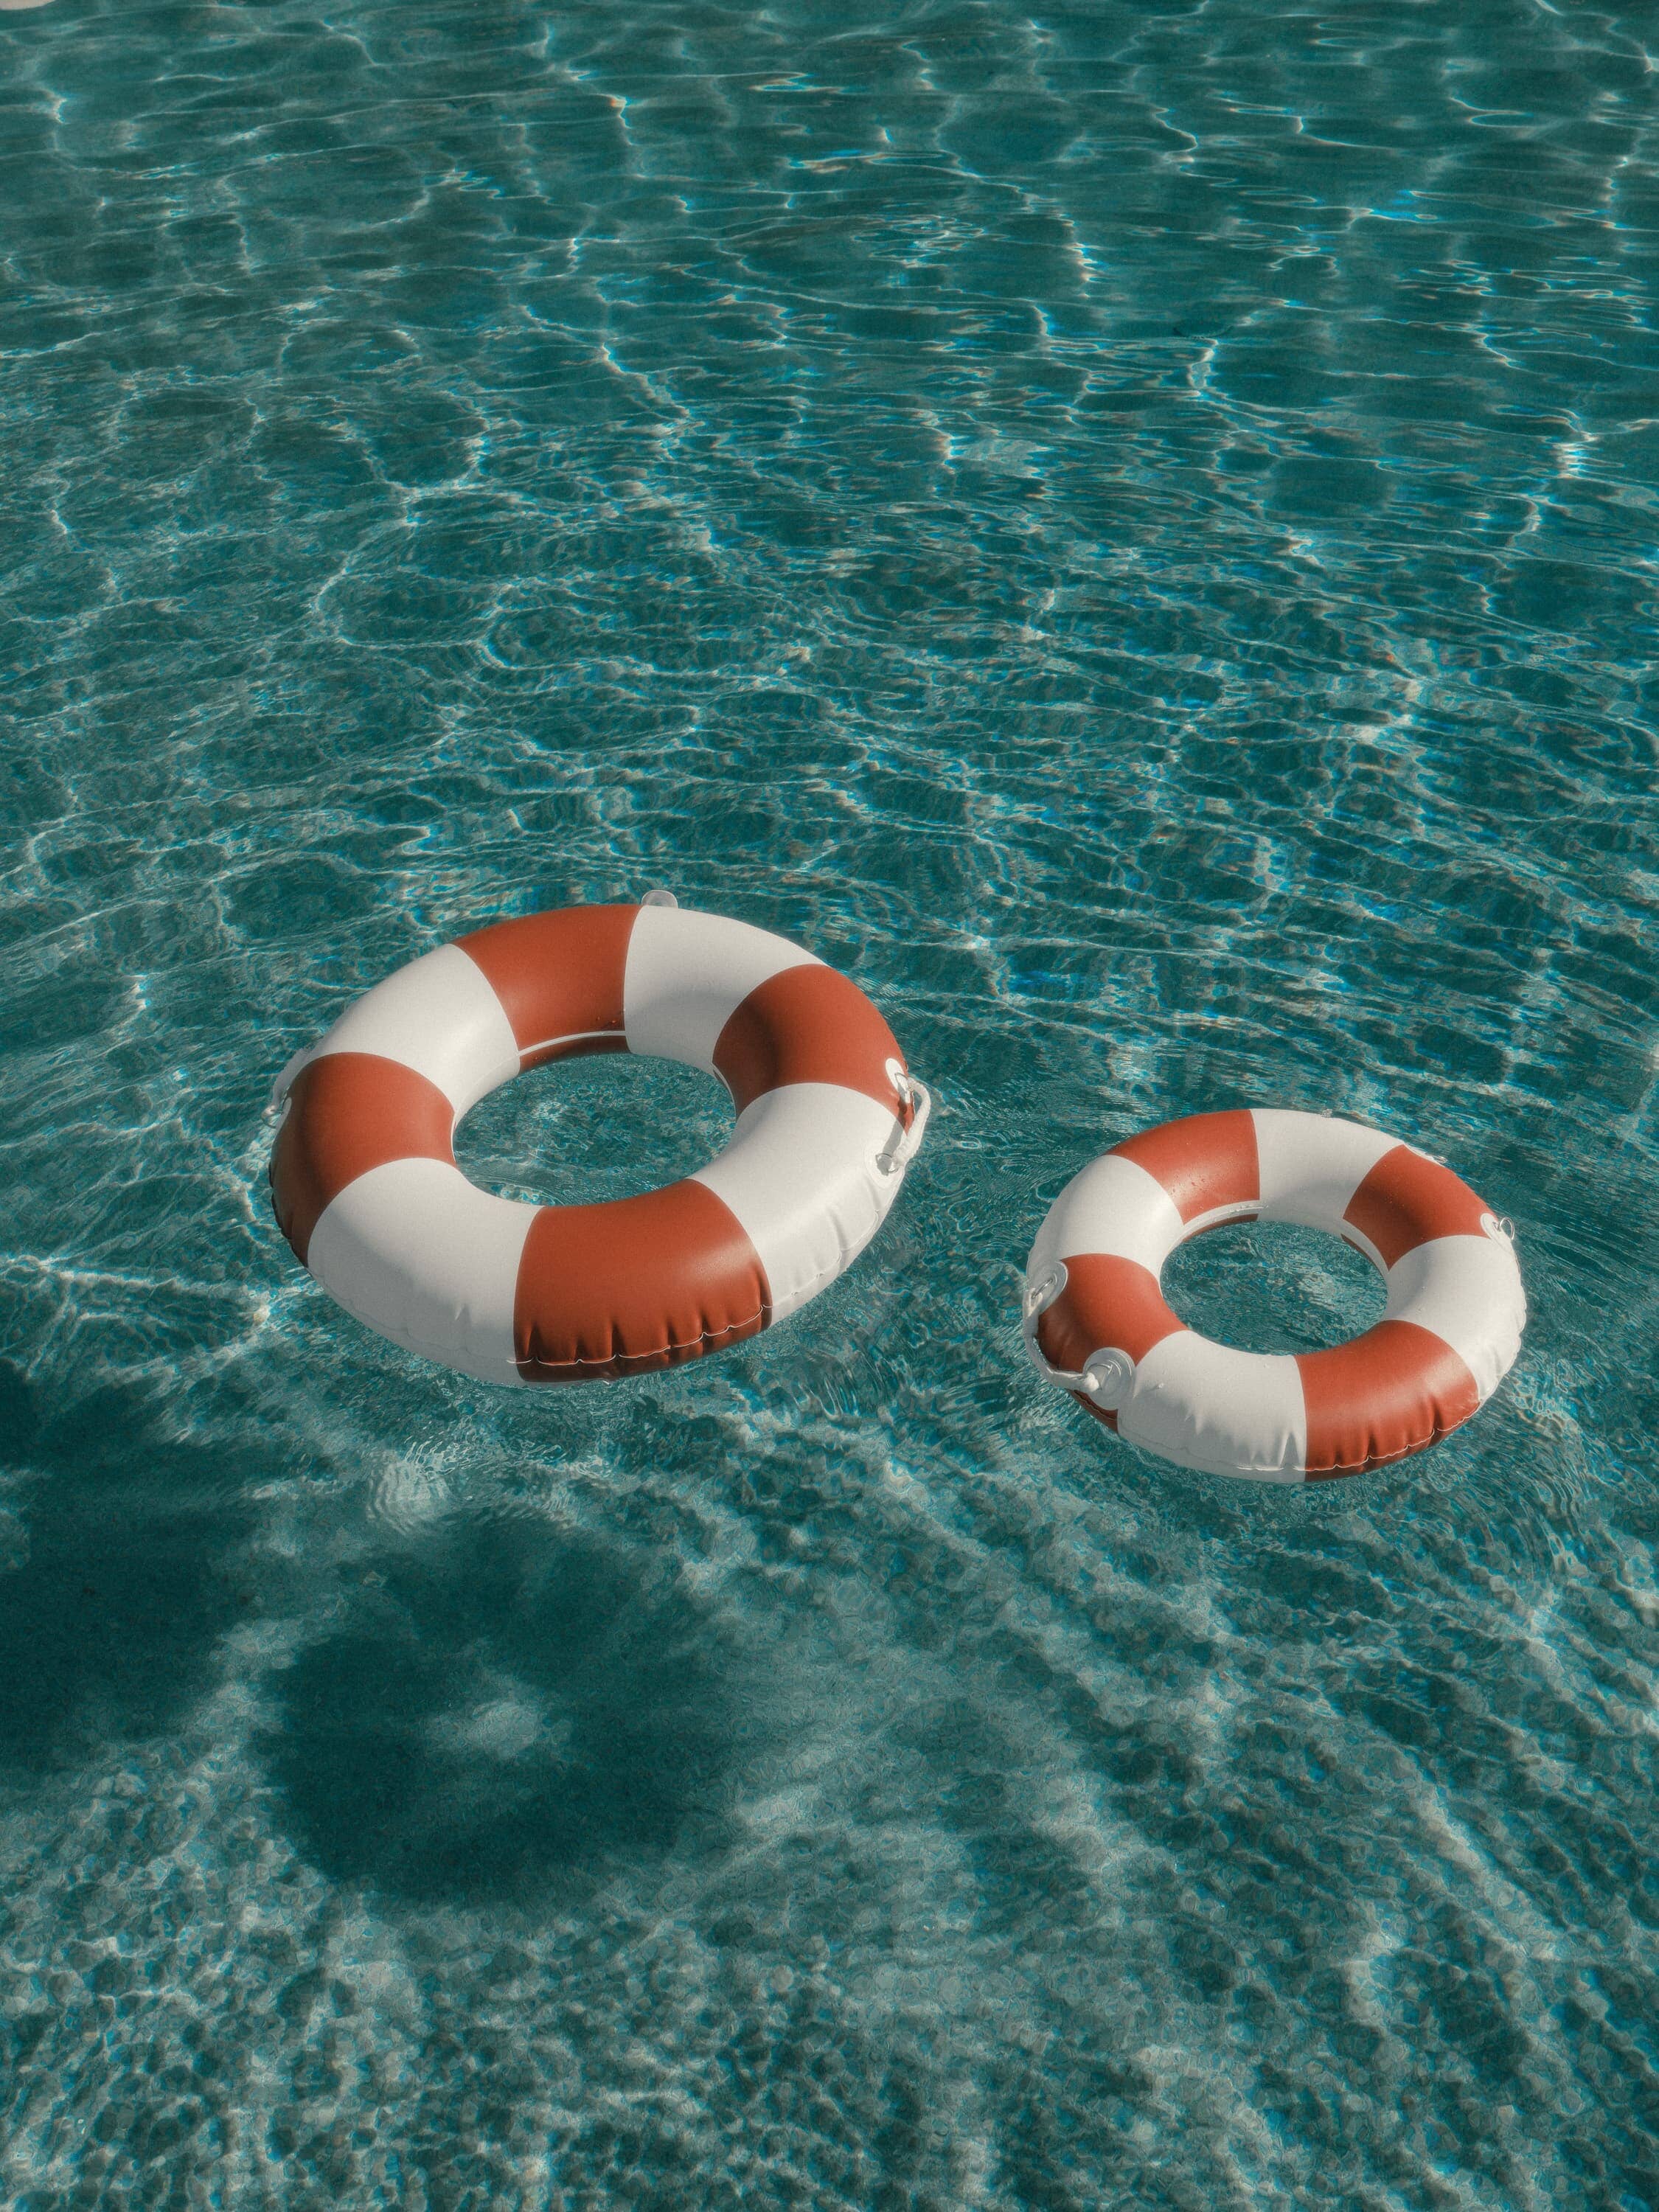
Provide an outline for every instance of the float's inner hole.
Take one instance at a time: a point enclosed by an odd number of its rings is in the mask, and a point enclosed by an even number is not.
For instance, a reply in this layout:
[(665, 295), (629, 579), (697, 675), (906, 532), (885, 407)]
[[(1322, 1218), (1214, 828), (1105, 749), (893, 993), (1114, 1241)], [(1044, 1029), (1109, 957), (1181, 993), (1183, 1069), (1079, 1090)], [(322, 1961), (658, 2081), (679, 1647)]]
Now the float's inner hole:
[(478, 1103), (456, 1132), (454, 1153), (463, 1172), (481, 1187), (508, 1198), (539, 1203), (594, 1203), (641, 1194), (678, 1181), (705, 1165), (727, 1142), (734, 1120), (724, 1085), (701, 1071), (669, 1060), (625, 1054), (607, 1054), (549, 1063), (521, 1073)]
[(1327, 1231), (1279, 1223), (1247, 1220), (1201, 1234), (1178, 1248), (1163, 1268), (1163, 1294), (1184, 1323), (1206, 1336), (1252, 1352), (1286, 1353), (1327, 1348), (1363, 1334), (1383, 1316), (1386, 1294), (1382, 1279), (1364, 1255)]

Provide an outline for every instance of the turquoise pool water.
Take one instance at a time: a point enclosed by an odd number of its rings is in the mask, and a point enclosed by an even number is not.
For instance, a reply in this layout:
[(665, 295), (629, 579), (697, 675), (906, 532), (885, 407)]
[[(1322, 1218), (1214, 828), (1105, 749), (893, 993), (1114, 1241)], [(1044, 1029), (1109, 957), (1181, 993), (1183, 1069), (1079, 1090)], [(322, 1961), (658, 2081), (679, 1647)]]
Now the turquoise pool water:
[[(994, 2209), (1613, 2207), (1659, 2203), (1654, 1346), (1659, 1333), (1655, 654), (1659, 217), (1650, 14), (1582, 4), (1016, 6), (983, 0), (167, 6), (63, 0), (0, 20), (1, 799), (0, 2196), (11, 2207)], [(940, 1104), (902, 1206), (861, 1266), (785, 1330), (668, 1379), (514, 1396), (416, 1365), (344, 1318), (294, 1267), (267, 1213), (265, 1091), (289, 1054), (391, 966), (489, 916), (651, 887), (802, 937), (875, 995)], [(1363, 1111), (1451, 1159), (1517, 1228), (1534, 1315), (1520, 1365), (1483, 1418), (1428, 1459), (1316, 1495), (1262, 1493), (1138, 1460), (1036, 1382), (1018, 1352), (1018, 1268), (1047, 1202), (1079, 1162), (1137, 1125), (1242, 1101)], [(684, 1072), (599, 1061), (530, 1079), (478, 1113), (463, 1147), (476, 1174), (540, 1195), (635, 1189), (696, 1164), (725, 1127), (714, 1091)], [(1317, 1237), (1229, 1232), (1182, 1259), (1176, 1292), (1195, 1319), (1264, 1347), (1330, 1341), (1371, 1310), (1363, 1269)]]

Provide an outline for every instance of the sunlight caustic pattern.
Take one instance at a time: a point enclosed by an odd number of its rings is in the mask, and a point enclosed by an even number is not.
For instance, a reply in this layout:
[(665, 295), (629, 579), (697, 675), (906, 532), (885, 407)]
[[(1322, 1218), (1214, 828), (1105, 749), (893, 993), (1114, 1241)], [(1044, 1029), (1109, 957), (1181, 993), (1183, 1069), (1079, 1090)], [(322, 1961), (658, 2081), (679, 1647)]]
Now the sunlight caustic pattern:
[[(0, 27), (0, 2196), (16, 2207), (555, 2208), (1514, 2208), (1654, 2203), (1656, 1428), (1655, 457), (1659, 454), (1651, 21), (1636, 9), (1073, 3), (1030, 15), (999, 0), (214, 5), (58, 0)], [(689, 1370), (592, 1391), (508, 1394), (418, 1364), (353, 1325), (293, 1267), (267, 1209), (265, 1095), (276, 1070), (382, 975), (488, 921), (657, 886), (807, 945), (872, 997), (939, 1102), (903, 1202), (857, 1269), (778, 1329)], [(1414, 1464), (1304, 1496), (1153, 1468), (1043, 1389), (1019, 1352), (1020, 1263), (1066, 1178), (1133, 1129), (1236, 1105), (1334, 1109), (1443, 1154), (1516, 1229), (1534, 1313), (1520, 1363), (1480, 1420)], [(607, 1198), (687, 1174), (724, 1141), (727, 1109), (697, 1071), (617, 1060), (527, 1075), (464, 1124), (465, 1171), (516, 1199)], [(1303, 1352), (1365, 1326), (1375, 1295), (1332, 1239), (1265, 1228), (1201, 1239), (1166, 1279), (1184, 1319), (1255, 1350)]]

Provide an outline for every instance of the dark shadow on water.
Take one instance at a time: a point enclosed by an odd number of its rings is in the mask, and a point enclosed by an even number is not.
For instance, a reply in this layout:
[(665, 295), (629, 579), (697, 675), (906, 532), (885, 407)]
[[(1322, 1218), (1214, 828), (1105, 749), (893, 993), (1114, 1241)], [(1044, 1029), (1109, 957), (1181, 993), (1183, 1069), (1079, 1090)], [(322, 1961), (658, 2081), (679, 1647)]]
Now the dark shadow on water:
[(414, 1899), (504, 1899), (667, 1850), (688, 1822), (714, 1814), (724, 1802), (735, 1762), (757, 1735), (754, 1699), (743, 1688), (749, 1669), (718, 1621), (677, 1582), (672, 1566), (615, 1543), (519, 1519), (442, 1522), (387, 1559), (339, 1631), (306, 1650), (281, 1682), (283, 1723), (263, 1743), (301, 1849), (325, 1873)]
[[(719, 1814), (776, 1715), (747, 1640), (685, 1586), (672, 1557), (527, 1519), (451, 1520), (387, 1546), (347, 1592), (343, 1618), (274, 1680), (276, 1721), (259, 1743), (297, 1844), (322, 1871), (413, 1900), (511, 1899), (667, 1851), (687, 1829)], [(166, 1398), (110, 1389), (60, 1407), (13, 1364), (0, 1360), (0, 1468), (11, 1477), (0, 1498), (0, 1772), (27, 1775), (65, 1769), (178, 1728), (214, 1680), (225, 1635), (267, 1606), (292, 1610), (279, 1568), (252, 1556), (247, 1484), (277, 1471), (250, 1436), (234, 1452), (177, 1437)]]
[(15, 1364), (0, 1361), (0, 1465), (24, 1478), (8, 1492), (9, 1528), (0, 1572), (0, 1766), (40, 1772), (173, 1726), (210, 1680), (215, 1645), (252, 1602), (237, 1565), (250, 1528), (246, 1510), (226, 1496), (221, 1455), (167, 1436), (157, 1406), (124, 1392), (98, 1393), (63, 1411), (47, 1405)]

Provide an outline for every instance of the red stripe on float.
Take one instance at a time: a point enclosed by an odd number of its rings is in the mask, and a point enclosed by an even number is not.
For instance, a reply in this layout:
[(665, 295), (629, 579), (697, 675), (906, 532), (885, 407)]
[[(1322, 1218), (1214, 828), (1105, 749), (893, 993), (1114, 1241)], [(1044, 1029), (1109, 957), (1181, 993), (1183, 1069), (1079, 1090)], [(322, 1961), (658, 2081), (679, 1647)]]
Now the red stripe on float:
[(514, 1346), (520, 1373), (529, 1382), (562, 1382), (611, 1378), (673, 1366), (757, 1333), (770, 1320), (770, 1291), (759, 1256), (734, 1215), (707, 1186), (690, 1180), (641, 1196), (596, 1205), (542, 1207), (532, 1222), (521, 1257), (515, 1294)]
[(1310, 1481), (1351, 1475), (1420, 1450), (1461, 1425), (1478, 1410), (1479, 1395), (1474, 1378), (1461, 1357), (1435, 1333), (1408, 1322), (1387, 1319), (1351, 1343), (1297, 1357), (1307, 1410), (1306, 1475)]
[(561, 1058), (625, 1049), (623, 981), (629, 940), (639, 908), (633, 904), (565, 908), (498, 923), (455, 940), (481, 969), (503, 1006), (526, 1067)]
[(1037, 1343), (1052, 1365), (1075, 1372), (1097, 1350), (1119, 1348), (1139, 1364), (1158, 1342), (1185, 1327), (1164, 1300), (1156, 1274), (1135, 1261), (1118, 1256), (1079, 1255), (1065, 1261), (1068, 1278), (1062, 1291), (1038, 1321)]
[(839, 1085), (872, 1097), (896, 1117), (908, 1116), (885, 1069), (890, 1058), (903, 1066), (902, 1055), (888, 1026), (870, 1000), (848, 978), (825, 966), (803, 963), (777, 973), (748, 994), (727, 1019), (714, 1046), (714, 1064), (728, 1085), (739, 1113), (757, 1097), (787, 1085), (811, 1082)]
[[(1164, 1299), (1156, 1274), (1138, 1263), (1118, 1256), (1081, 1255), (1066, 1259), (1066, 1285), (1037, 1322), (1036, 1344), (1051, 1365), (1073, 1373), (1081, 1370), (1093, 1352), (1109, 1348), (1122, 1350), (1138, 1364), (1156, 1345), (1185, 1327)], [(1116, 1418), (1078, 1392), (1082, 1401), (1115, 1431)]]
[(453, 1104), (436, 1085), (400, 1062), (371, 1054), (342, 1053), (325, 1055), (303, 1066), (289, 1091), (289, 1110), (273, 1146), (269, 1170), (276, 1218), (302, 1265), (316, 1222), (332, 1198), (374, 1167), (404, 1158), (424, 1157), (453, 1164)]
[(1481, 1200), (1449, 1170), (1401, 1144), (1382, 1157), (1363, 1180), (1346, 1210), (1344, 1219), (1370, 1240), (1389, 1268), (1402, 1256), (1424, 1243), (1448, 1236), (1482, 1234), (1481, 1221), (1487, 1210)]
[(1184, 1223), (1224, 1206), (1259, 1202), (1261, 1188), (1258, 1152), (1254, 1119), (1249, 1109), (1190, 1115), (1133, 1136), (1111, 1148), (1114, 1155), (1132, 1160), (1158, 1179), (1176, 1205)]

